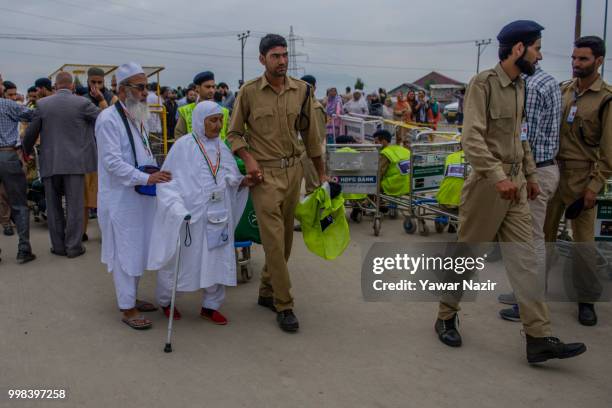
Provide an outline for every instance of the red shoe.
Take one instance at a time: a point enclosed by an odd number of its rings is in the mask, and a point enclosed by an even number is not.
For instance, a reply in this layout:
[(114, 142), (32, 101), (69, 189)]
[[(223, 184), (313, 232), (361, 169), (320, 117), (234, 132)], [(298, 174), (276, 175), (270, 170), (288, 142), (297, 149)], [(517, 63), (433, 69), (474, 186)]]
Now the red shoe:
[[(168, 318), (170, 317), (170, 307), (169, 305), (167, 306), (162, 306), (162, 310), (165, 316)], [(174, 320), (181, 320), (181, 314), (175, 306), (174, 311), (173, 321)]]
[(221, 313), (216, 310), (204, 308), (202, 308), (200, 314), (201, 317), (205, 319), (209, 320), (215, 324), (220, 325), (225, 325), (229, 322), (228, 321)]

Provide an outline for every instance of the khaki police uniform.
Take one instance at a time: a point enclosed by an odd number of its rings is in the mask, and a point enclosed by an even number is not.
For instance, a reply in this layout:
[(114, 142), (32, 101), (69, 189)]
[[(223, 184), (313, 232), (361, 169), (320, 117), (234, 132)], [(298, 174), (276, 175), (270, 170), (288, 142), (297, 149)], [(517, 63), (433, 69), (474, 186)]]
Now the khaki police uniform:
[[(278, 94), (263, 75), (244, 84), (240, 90), (234, 106), (228, 137), (233, 152), (246, 147), (263, 171), (263, 182), (251, 188), (251, 193), (265, 253), (265, 264), (261, 275), (260, 296), (273, 297), (277, 312), (293, 308), (293, 300), (290, 289), (291, 285), (287, 263), (289, 259), (292, 245), (295, 208), (299, 200), (303, 171), (301, 157), (304, 151), (311, 158), (322, 156), (317, 115), (312, 96), (307, 93), (307, 86), (305, 82), (287, 76), (283, 90)], [(298, 121), (307, 128), (299, 130), (304, 143), (299, 143), (297, 127)], [(305, 107), (302, 112), (309, 120), (300, 117), (301, 107)]]
[[(508, 278), (517, 297), (525, 332), (532, 337), (545, 337), (551, 335), (548, 309), (542, 298), (537, 272), (533, 260), (535, 256), (532, 235), (531, 217), (527, 199), (526, 180), (535, 181), (535, 165), (526, 136), (521, 138), (521, 127), (524, 117), (525, 84), (520, 77), (513, 82), (498, 63), (495, 68), (483, 71), (471, 80), (465, 96), (462, 144), (466, 158), (472, 169), (464, 185), (459, 209), (460, 223), (458, 233), (459, 242), (473, 243), (498, 241), (513, 243), (512, 256), (508, 256), (509, 247), (502, 245)], [(508, 178), (519, 187), (520, 198), (518, 202), (502, 199), (495, 187), (496, 183)], [(459, 309), (459, 297), (443, 297), (439, 307), (438, 319), (449, 320)]]
[[(304, 172), (305, 188), (306, 194), (312, 193), (320, 184), (319, 177), (312, 161), (307, 154), (303, 154), (302, 161)], [(326, 112), (322, 104), (315, 98), (313, 98), (313, 102), (315, 111), (315, 122), (318, 129), (318, 133), (320, 138), (319, 142), (322, 147), (323, 152), (324, 150), (324, 144), (326, 132), (326, 123), (327, 119)]]
[[(567, 206), (582, 196), (586, 188), (596, 193), (600, 192), (612, 172), (612, 101), (603, 109), (601, 121), (599, 115), (599, 111), (606, 98), (612, 97), (612, 87), (599, 78), (583, 93), (578, 94), (577, 79), (562, 84), (562, 100), (563, 112), (560, 135), (560, 145), (558, 157), (561, 174), (559, 186), (555, 195), (548, 206), (546, 226), (546, 242), (555, 242), (560, 219)], [(571, 221), (574, 242), (594, 242), (595, 209), (582, 211), (578, 218)], [(569, 124), (568, 118), (574, 105), (576, 107), (575, 116)]]
[[(558, 189), (548, 205), (545, 226), (545, 238), (548, 243), (556, 241), (560, 220), (567, 206), (585, 195), (583, 193), (586, 188), (598, 194), (612, 174), (612, 102), (603, 105), (607, 98), (612, 98), (612, 87), (599, 78), (583, 93), (578, 93), (577, 79), (566, 82), (561, 85), (562, 101), (562, 116), (558, 157), (560, 172), (560, 180)], [(571, 221), (574, 242), (594, 242), (594, 226), (596, 215), (595, 207), (587, 210), (583, 209), (579, 216)], [(587, 302), (597, 300), (601, 289), (593, 277), (583, 276), (573, 281), (577, 284), (579, 300)], [(579, 254), (585, 255), (593, 253), (592, 249), (582, 245)], [(580, 268), (586, 276), (590, 268)], [(593, 266), (589, 261), (582, 266)], [(574, 118), (570, 118), (572, 110)], [(594, 259), (590, 256), (583, 257)]]

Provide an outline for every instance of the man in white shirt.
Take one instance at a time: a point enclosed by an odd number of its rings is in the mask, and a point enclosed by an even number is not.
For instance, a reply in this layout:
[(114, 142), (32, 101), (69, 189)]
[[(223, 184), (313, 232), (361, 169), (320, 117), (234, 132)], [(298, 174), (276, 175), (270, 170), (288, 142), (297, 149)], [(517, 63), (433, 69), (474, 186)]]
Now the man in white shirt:
[(353, 95), (353, 99), (344, 104), (344, 113), (368, 114), (368, 109), (367, 102), (363, 99), (360, 91), (356, 89)]
[(134, 187), (168, 182), (172, 179), (170, 173), (163, 171), (144, 172), (143, 166), (155, 166), (156, 162), (149, 145), (146, 125), (149, 114), (147, 103), (147, 79), (140, 65), (132, 62), (119, 66), (116, 74), (119, 102), (112, 107), (103, 111), (98, 117), (95, 130), (98, 152), (98, 219), (102, 236), (102, 249), (101, 260), (113, 274), (119, 309), (123, 312), (122, 321), (134, 329), (149, 329), (153, 323), (139, 313), (157, 310), (153, 305), (136, 299), (138, 281), (146, 266), (152, 224), (155, 208), (155, 197), (139, 193)]

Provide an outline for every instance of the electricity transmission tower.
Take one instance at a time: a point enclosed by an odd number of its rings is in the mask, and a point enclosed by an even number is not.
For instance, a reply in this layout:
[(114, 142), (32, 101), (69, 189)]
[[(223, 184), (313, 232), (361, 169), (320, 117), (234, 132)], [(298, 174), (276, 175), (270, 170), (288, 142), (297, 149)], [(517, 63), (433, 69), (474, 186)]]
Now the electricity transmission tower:
[(299, 41), (304, 45), (303, 38), (295, 35), (293, 30), (293, 26), (290, 26), (290, 32), (288, 38), (288, 59), (289, 57), (288, 66), (288, 75), (295, 77), (299, 77), (300, 73), (304, 72), (304, 68), (298, 66), (297, 61), (297, 57), (303, 56), (307, 57), (307, 54), (302, 53), (298, 53), (296, 47), (296, 42)]

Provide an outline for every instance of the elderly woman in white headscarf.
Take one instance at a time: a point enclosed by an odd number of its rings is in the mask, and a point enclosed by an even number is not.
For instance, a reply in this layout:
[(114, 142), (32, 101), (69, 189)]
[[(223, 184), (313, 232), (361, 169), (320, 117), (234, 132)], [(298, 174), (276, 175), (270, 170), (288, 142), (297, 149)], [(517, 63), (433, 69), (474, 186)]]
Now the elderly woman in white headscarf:
[[(177, 252), (177, 242), (180, 238), (181, 251), (177, 291), (186, 292), (203, 289), (201, 317), (221, 325), (227, 324), (227, 320), (219, 311), (225, 296), (225, 286), (236, 286), (236, 268), (234, 243), (234, 231), (244, 209), (248, 195), (249, 178), (240, 174), (231, 151), (218, 137), (223, 121), (223, 114), (219, 105), (211, 101), (205, 101), (198, 104), (192, 115), (192, 132), (176, 140), (167, 157), (162, 169), (173, 173), (173, 181), (157, 187), (157, 204), (149, 254), (148, 269), (159, 269), (156, 294), (158, 303), (168, 318)], [(174, 319), (179, 320), (181, 315), (175, 307)], [(184, 220), (187, 215), (192, 217), (187, 225)]]

